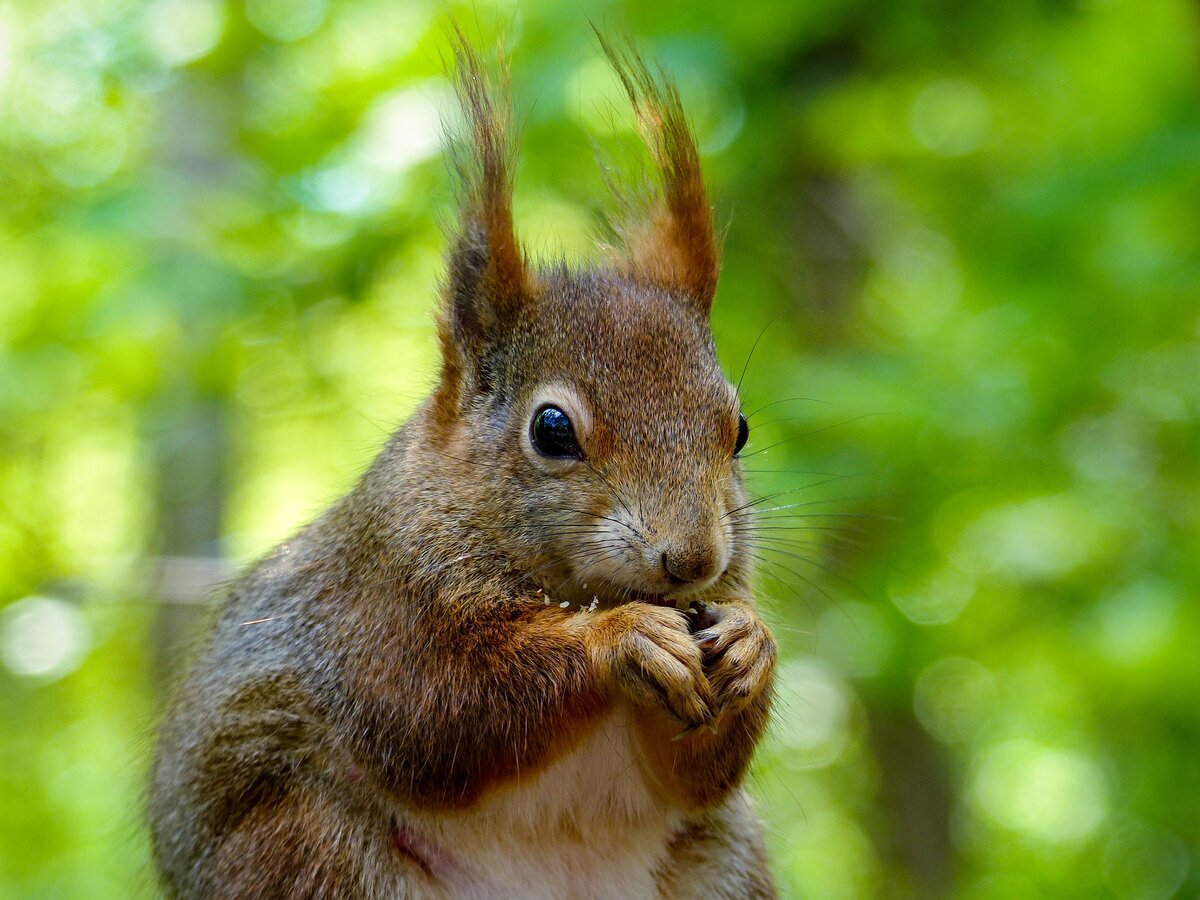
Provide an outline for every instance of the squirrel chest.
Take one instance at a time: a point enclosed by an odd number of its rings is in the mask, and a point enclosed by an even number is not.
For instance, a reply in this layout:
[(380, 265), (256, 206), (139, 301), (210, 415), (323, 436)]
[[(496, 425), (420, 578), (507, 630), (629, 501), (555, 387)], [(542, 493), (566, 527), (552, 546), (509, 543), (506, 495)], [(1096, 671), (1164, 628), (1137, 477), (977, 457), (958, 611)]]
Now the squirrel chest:
[(682, 825), (682, 815), (666, 807), (653, 793), (638, 755), (637, 740), (627, 706), (618, 703), (577, 746), (537, 773), (496, 789), (470, 811), (441, 814), (398, 809), (396, 815), (400, 852), (413, 855), (428, 877), (429, 895), (480, 898), (520, 897), (531, 898), (608, 898), (647, 897), (658, 895), (654, 874), (666, 860), (672, 839)]

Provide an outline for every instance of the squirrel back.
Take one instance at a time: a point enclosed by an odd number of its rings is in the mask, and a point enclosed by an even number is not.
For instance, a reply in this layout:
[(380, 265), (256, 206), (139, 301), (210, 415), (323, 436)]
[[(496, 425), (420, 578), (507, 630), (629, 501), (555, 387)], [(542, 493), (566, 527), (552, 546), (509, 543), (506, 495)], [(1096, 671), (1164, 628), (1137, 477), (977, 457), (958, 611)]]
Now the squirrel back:
[(695, 146), (674, 87), (635, 56), (601, 41), (629, 96), (660, 175), (661, 191), (641, 217), (622, 226), (623, 252), (589, 271), (531, 265), (513, 228), (510, 130), (507, 104), (460, 33), (456, 44), (457, 86), (471, 139), (457, 161), (463, 185), (462, 218), (451, 242), (439, 321), (442, 367), (434, 393), (394, 436), (350, 494), (235, 583), (161, 730), (149, 811), (163, 885), (172, 896), (771, 896), (759, 825), (739, 785), (767, 719), (776, 646), (752, 607), (748, 545), (751, 524), (737, 455), (747, 436), (737, 394), (719, 368), (708, 321), (719, 269), (719, 251)]

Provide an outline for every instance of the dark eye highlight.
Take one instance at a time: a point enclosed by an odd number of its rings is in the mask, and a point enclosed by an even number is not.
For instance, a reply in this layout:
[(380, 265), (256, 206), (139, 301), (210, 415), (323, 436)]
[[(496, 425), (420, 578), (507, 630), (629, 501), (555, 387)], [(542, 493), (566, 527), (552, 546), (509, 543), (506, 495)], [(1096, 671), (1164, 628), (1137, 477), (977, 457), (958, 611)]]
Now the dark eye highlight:
[(738, 432), (734, 452), (734, 458), (738, 456), (747, 442), (749, 434), (749, 429), (747, 420), (744, 414), (739, 413), (738, 424)]
[(535, 414), (530, 425), (530, 439), (533, 447), (539, 454), (551, 458), (582, 458), (582, 451), (579, 445), (570, 419), (559, 407), (548, 405), (540, 408)]

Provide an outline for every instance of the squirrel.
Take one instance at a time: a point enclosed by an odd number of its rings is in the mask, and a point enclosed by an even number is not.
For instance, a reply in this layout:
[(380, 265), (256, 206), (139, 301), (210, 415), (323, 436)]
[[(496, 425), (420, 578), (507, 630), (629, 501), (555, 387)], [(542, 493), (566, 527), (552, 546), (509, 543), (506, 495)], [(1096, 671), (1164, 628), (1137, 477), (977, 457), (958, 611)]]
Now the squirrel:
[(762, 898), (775, 896), (760, 822), (742, 783), (770, 709), (777, 645), (754, 607), (748, 538), (753, 525), (738, 456), (749, 433), (737, 393), (718, 365), (709, 322), (721, 254), (695, 142), (674, 83), (630, 48), (599, 39), (628, 97), (658, 175), (652, 194), (602, 262), (584, 270), (532, 264), (515, 237), (512, 208), (514, 146), (505, 63), (492, 75), (460, 30), (454, 33), (454, 83), (464, 115), (465, 148), (454, 157), (461, 182), (461, 216), (451, 234), (438, 319), (441, 369), (431, 395), (392, 437), (350, 493), (230, 586), (159, 729), (147, 807), (162, 890), (170, 897), (639, 898)]

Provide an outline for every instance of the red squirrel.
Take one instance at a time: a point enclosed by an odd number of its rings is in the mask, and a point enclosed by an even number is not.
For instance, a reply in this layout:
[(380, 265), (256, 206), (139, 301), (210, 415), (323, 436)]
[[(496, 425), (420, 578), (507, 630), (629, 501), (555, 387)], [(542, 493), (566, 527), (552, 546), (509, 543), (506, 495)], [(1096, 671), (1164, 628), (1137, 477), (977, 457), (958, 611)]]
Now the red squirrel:
[(721, 256), (694, 139), (673, 83), (631, 51), (600, 41), (626, 92), (659, 176), (655, 195), (602, 264), (586, 269), (531, 264), (516, 239), (512, 211), (512, 141), (508, 99), (460, 33), (455, 42), (456, 86), (470, 140), (457, 162), (462, 184), (461, 218), (451, 240), (439, 314), (441, 373), (431, 395), (393, 436), (350, 494), (251, 568), (233, 585), (162, 725), (153, 767), (149, 811), (160, 883), (170, 897), (637, 898), (758, 898), (775, 896), (759, 821), (741, 783), (768, 719), (777, 649), (752, 600), (748, 539), (753, 526), (738, 457), (749, 433), (737, 393), (718, 365), (709, 323)]

